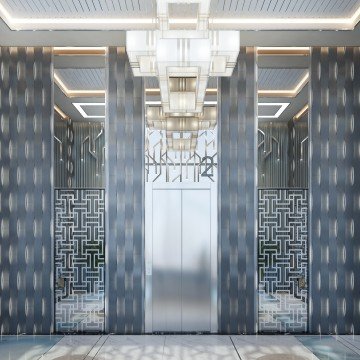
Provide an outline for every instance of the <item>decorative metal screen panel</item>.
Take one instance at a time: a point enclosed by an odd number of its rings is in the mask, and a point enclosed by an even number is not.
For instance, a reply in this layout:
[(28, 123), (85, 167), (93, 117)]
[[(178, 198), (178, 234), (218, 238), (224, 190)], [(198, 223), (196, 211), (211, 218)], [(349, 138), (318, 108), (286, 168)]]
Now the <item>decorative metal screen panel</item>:
[(217, 178), (217, 126), (212, 130), (199, 131), (196, 143), (196, 149), (189, 151), (182, 150), (180, 151), (174, 151), (167, 148), (166, 143), (166, 132), (159, 130), (151, 130), (146, 127), (145, 150), (145, 170), (146, 182), (216, 182)]
[(55, 313), (55, 329), (59, 332), (100, 332), (104, 330), (104, 196), (104, 189), (55, 189), (55, 292), (56, 296)]
[(259, 285), (259, 331), (296, 332), (307, 332), (308, 307), (307, 302), (308, 293), (307, 284), (308, 254), (308, 230), (307, 226), (308, 214), (308, 189), (260, 189), (258, 195), (259, 206), (258, 211), (258, 263)]

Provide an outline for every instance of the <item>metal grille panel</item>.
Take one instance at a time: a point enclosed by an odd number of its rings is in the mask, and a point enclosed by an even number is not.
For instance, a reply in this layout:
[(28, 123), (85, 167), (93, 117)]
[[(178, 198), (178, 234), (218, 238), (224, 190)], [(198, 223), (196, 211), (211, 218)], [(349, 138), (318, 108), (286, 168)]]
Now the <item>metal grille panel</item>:
[(79, 332), (104, 331), (104, 189), (55, 189), (55, 291), (56, 295), (55, 324), (56, 331), (64, 332), (73, 331)]
[(307, 309), (308, 239), (307, 221), (308, 217), (308, 189), (259, 189), (258, 194), (259, 207), (258, 212), (258, 265), (259, 287), (259, 331), (292, 332), (306, 332), (308, 313)]

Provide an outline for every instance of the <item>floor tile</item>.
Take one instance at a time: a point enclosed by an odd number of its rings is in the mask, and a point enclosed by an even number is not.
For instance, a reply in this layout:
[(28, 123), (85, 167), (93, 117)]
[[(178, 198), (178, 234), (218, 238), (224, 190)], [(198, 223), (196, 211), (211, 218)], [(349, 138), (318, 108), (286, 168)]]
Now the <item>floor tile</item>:
[(178, 336), (174, 335), (172, 336), (166, 336), (164, 351), (164, 359), (179, 360), (186, 360), (190, 359), (195, 360), (205, 360), (210, 359), (215, 360), (219, 359), (228, 360), (238, 360), (238, 356), (229, 336), (205, 335), (192, 335)]
[(87, 355), (96, 344), (100, 337), (99, 335), (73, 335), (69, 336), (65, 336), (47, 352), (40, 360), (84, 360)]
[(327, 336), (303, 335), (305, 336), (295, 336), (300, 341), (309, 349), (321, 360), (360, 360), (360, 356), (353, 351), (348, 347), (343, 345), (340, 341), (337, 341), (335, 337), (329, 335)]
[(158, 360), (163, 359), (163, 351), (165, 336), (147, 335), (149, 336), (117, 336), (109, 336), (94, 358), (97, 360)]
[(102, 335), (99, 339), (95, 345), (87, 355), (88, 356), (84, 359), (87, 360), (93, 360), (96, 356), (103, 345), (107, 339), (108, 339), (109, 335)]
[(0, 336), (0, 360), (37, 360), (45, 353), (50, 349), (59, 341), (62, 339), (62, 336), (22, 336)]
[(336, 336), (337, 340), (341, 341), (344, 345), (348, 347), (356, 353), (360, 355), (360, 335), (342, 335), (340, 336)]
[(313, 360), (318, 359), (314, 355), (293, 336), (286, 335), (282, 336), (268, 335), (263, 335), (251, 336), (241, 335), (239, 336), (231, 336), (235, 346), (242, 360)]

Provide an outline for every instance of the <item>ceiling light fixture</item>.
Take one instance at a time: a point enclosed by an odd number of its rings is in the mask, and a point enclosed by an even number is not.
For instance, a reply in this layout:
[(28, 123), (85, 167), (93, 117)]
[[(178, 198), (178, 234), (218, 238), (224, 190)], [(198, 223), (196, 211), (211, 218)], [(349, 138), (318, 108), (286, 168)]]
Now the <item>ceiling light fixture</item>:
[(65, 95), (70, 98), (77, 97), (104, 97), (106, 93), (105, 90), (74, 90), (68, 89), (68, 88), (64, 82), (56, 72), (55, 70), (54, 72), (54, 81)]
[(279, 108), (275, 114), (273, 115), (262, 115), (257, 117), (260, 118), (279, 118), (280, 116), (290, 104), (290, 103), (286, 102), (288, 103), (258, 103), (258, 106), (268, 107), (271, 106), (279, 106)]
[[(90, 107), (99, 106), (106, 108), (105, 107), (105, 103), (80, 103), (76, 102), (72, 104), (75, 106), (75, 107), (83, 117), (84, 118), (88, 119), (91, 118), (105, 118), (105, 114), (104, 116), (94, 115), (88, 115), (83, 108), (83, 106), (92, 106)], [(105, 113), (105, 109), (104, 108), (104, 111)]]
[[(208, 22), (210, 10), (210, 0), (157, 0), (157, 16), (159, 29), (154, 31), (128, 31), (126, 39), (126, 49), (134, 76), (154, 76), (158, 77), (163, 113), (170, 115), (176, 113), (197, 114), (202, 112), (207, 83), (209, 76), (231, 76), (240, 48), (240, 35), (238, 31), (213, 31), (208, 29)], [(197, 18), (195, 22), (191, 19), (180, 27), (173, 28), (174, 20), (169, 18), (170, 7), (174, 4), (181, 6), (195, 5), (197, 9)], [(155, 93), (154, 89), (148, 93)]]

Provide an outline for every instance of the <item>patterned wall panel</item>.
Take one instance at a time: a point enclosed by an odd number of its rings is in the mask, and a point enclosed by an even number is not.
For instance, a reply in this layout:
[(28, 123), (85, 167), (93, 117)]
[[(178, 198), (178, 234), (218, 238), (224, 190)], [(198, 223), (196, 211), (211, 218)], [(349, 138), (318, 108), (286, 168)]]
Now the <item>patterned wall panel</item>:
[(311, 146), (310, 161), (310, 196), (311, 202), (310, 217), (310, 331), (316, 333), (360, 333), (360, 210), (359, 206), (360, 190), (360, 47), (314, 47), (311, 54), (311, 96), (309, 137)]
[(111, 47), (108, 51), (107, 70), (108, 87), (107, 98), (107, 119), (105, 123), (106, 137), (106, 167), (105, 171), (106, 183), (106, 294), (106, 331), (119, 334), (143, 332), (144, 326), (144, 179), (144, 131), (145, 127), (143, 106), (144, 108), (143, 79), (133, 77), (131, 68), (124, 48)]
[(302, 189), (259, 189), (258, 194), (259, 207), (258, 212), (258, 265), (259, 287), (259, 331), (284, 332), (306, 332), (308, 315), (307, 297), (308, 291), (307, 287), (308, 263), (308, 190)]
[(308, 156), (309, 152), (308, 121), (308, 114), (307, 114), (300, 119), (302, 120), (293, 121), (289, 121), (289, 131), (290, 135), (289, 140), (289, 151), (290, 171), (289, 186), (292, 187), (304, 188), (308, 188), (309, 178), (309, 160)]
[(231, 77), (219, 79), (220, 90), (219, 95), (219, 187), (219, 286), (219, 333), (254, 333), (256, 329), (257, 310), (255, 305), (256, 287), (256, 215), (257, 211), (256, 180), (257, 144), (256, 54), (254, 48), (246, 47), (241, 47), (237, 65)]
[(105, 159), (105, 139), (104, 124), (100, 122), (77, 122), (58, 120), (55, 123), (55, 154), (54, 158), (55, 170), (55, 187), (83, 188), (95, 188), (104, 187), (105, 183), (104, 175)]
[(38, 334), (48, 334), (53, 328), (52, 244), (53, 236), (51, 228), (52, 208), (52, 179), (53, 117), (52, 52), (50, 48), (0, 47), (0, 147), (0, 168), (1, 178), (0, 185), (1, 203), (0, 260), (1, 334), (15, 334), (19, 333)]
[(267, 188), (292, 187), (307, 188), (308, 184), (308, 126), (306, 121), (293, 123), (293, 121), (285, 122), (263, 122), (259, 123), (258, 132), (258, 186)]
[(257, 166), (258, 176), (258, 186), (263, 187), (289, 187), (289, 130), (287, 122), (267, 122), (258, 123), (258, 162)]
[(104, 189), (55, 189), (55, 302), (55, 329), (59, 332), (75, 331), (79, 332), (104, 331), (104, 262), (105, 258), (104, 235)]

